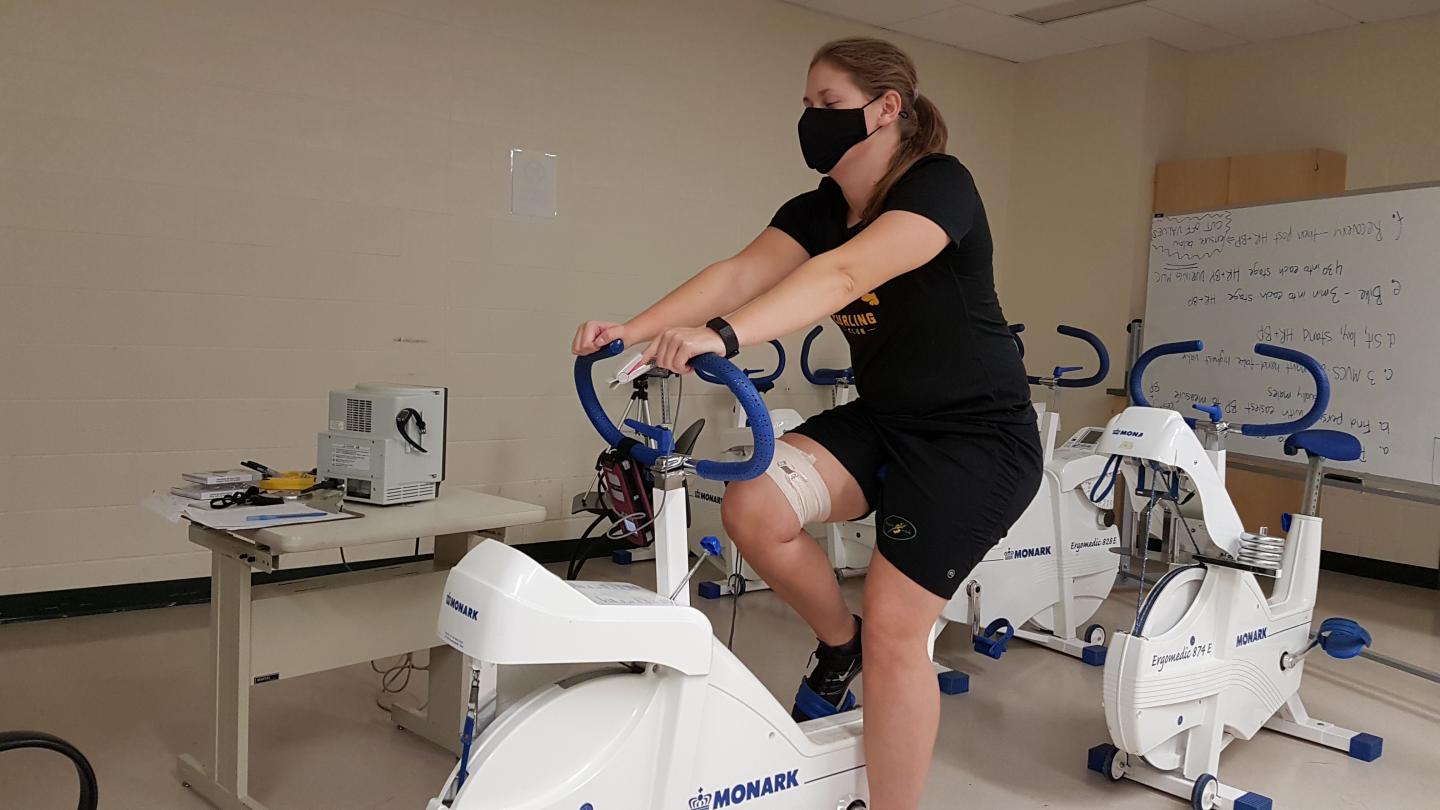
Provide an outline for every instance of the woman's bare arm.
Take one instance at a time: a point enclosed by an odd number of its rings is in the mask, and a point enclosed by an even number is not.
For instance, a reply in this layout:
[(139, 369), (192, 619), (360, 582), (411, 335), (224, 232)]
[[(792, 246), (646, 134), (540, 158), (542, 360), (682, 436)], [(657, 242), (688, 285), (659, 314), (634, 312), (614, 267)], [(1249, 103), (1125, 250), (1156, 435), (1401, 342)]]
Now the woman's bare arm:
[(622, 339), (630, 345), (648, 342), (667, 329), (680, 326), (700, 326), (715, 317), (728, 315), (769, 290), (808, 259), (808, 254), (793, 238), (775, 228), (767, 228), (734, 257), (711, 264), (651, 306), (622, 325), (591, 321), (582, 325), (576, 337), (574, 349), (579, 355), (595, 351), (615, 339)]

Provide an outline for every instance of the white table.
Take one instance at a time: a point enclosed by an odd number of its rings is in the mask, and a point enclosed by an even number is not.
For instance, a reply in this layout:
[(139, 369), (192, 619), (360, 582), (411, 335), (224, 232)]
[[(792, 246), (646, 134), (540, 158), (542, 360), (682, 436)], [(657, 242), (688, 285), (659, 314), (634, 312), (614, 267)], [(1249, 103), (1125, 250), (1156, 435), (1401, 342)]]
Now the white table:
[[(391, 710), (395, 723), (458, 754), (462, 717), (469, 690), (469, 663), (449, 646), (435, 646), (437, 617), (448, 572), (481, 537), (503, 539), (505, 528), (544, 521), (545, 508), (468, 490), (446, 489), (438, 499), (414, 504), (381, 507), (347, 503), (345, 509), (363, 514), (361, 518), (242, 531), (222, 531), (191, 523), (188, 539), (212, 551), (209, 664), (213, 703), (208, 767), (190, 754), (179, 756), (178, 773), (180, 780), (220, 810), (265, 810), (248, 792), (250, 688), (274, 681), (425, 649), (430, 649), (426, 710), (396, 705)], [(252, 587), (252, 571), (281, 571), (284, 555), (434, 536), (434, 559)], [(485, 688), (494, 693), (494, 667), (487, 667)]]

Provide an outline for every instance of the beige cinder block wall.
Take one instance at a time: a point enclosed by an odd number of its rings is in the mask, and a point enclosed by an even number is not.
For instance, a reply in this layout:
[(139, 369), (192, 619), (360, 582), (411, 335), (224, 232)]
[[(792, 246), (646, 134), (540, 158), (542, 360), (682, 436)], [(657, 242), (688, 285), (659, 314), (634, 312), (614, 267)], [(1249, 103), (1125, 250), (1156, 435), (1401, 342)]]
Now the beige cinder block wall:
[[(1440, 154), (1433, 135), (1440, 127), (1440, 14), (1242, 46), (1193, 56), (1155, 44), (1133, 43), (1019, 65), (1007, 264), (1000, 290), (1010, 318), (1029, 322), (1027, 363), (1033, 372), (1075, 359), (1075, 347), (1051, 332), (1055, 323), (1067, 321), (1099, 332), (1112, 349), (1116, 367), (1109, 384), (1122, 386), (1126, 320), (1143, 315), (1154, 162), (1161, 160), (1200, 158), (1317, 146), (1343, 151), (1348, 157), (1348, 186), (1353, 189), (1440, 181)], [(1326, 497), (1326, 549), (1430, 568), (1440, 565), (1440, 529), (1433, 529), (1440, 509), (1336, 491)], [(1065, 395), (1063, 432), (1105, 420), (1109, 404), (1095, 392)]]
[[(1197, 55), (1190, 60), (1186, 122), (1181, 157), (1198, 158), (1317, 146), (1347, 154), (1347, 188), (1360, 189), (1440, 181), (1440, 152), (1436, 140), (1440, 121), (1440, 15), (1428, 15)], [(1440, 566), (1440, 507), (1333, 489), (1326, 494), (1324, 543), (1327, 550), (1433, 569)]]
[[(452, 392), (450, 481), (544, 504), (557, 520), (520, 533), (521, 541), (574, 536), (580, 526), (564, 518), (572, 494), (586, 487), (597, 445), (574, 404), (566, 345), (579, 318), (626, 316), (703, 265), (741, 247), (786, 198), (814, 185), (793, 137), (808, 56), (824, 40), (871, 29), (770, 0), (558, 0), (381, 0), (179, 4), (157, 0), (4, 0), (0, 10), (0, 594), (205, 575), (205, 556), (186, 543), (183, 532), (140, 512), (135, 502), (185, 471), (254, 458), (280, 467), (310, 467), (328, 390), (374, 379), (448, 385)], [(1014, 65), (896, 35), (920, 63), (925, 88), (951, 120), (954, 149), (974, 170), (1001, 234), (1008, 211)], [(560, 155), (560, 216), (552, 221), (508, 215), (508, 149), (540, 149)], [(793, 373), (771, 399), (812, 413), (827, 400)], [(718, 393), (692, 382), (685, 410), (722, 423)], [(828, 336), (820, 360), (833, 366), (845, 356), (838, 333)]]
[[(1111, 409), (1103, 388), (1123, 386), (1128, 320), (1143, 311), (1153, 168), (1156, 158), (1177, 145), (1184, 116), (1184, 55), (1160, 43), (1134, 42), (1019, 65), (1014, 151), (1005, 272), (999, 277), (1000, 293), (1010, 320), (1025, 322), (1026, 364), (1032, 374), (1043, 375), (1056, 365), (1082, 365), (1094, 370), (1094, 352), (1077, 340), (1055, 334), (1056, 325), (1067, 324), (1094, 331), (1111, 351), (1112, 370), (1105, 387), (1063, 391), (1061, 439), (1086, 425), (1104, 425)], [(1044, 389), (1034, 388), (1036, 398), (1045, 396)]]
[(1435, 147), (1440, 123), (1440, 15), (1428, 15), (1195, 55), (1189, 65), (1189, 99), (1182, 153), (1186, 159), (1255, 153), (1313, 146), (1337, 150), (1347, 155), (1347, 185), (1351, 190), (1440, 180), (1440, 150)]

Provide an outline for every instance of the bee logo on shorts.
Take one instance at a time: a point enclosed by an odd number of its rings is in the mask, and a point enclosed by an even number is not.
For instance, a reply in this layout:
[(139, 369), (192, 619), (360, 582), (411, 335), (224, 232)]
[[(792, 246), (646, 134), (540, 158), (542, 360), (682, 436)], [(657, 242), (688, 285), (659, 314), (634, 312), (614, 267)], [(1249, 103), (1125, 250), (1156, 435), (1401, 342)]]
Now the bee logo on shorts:
[(885, 536), (897, 540), (910, 540), (917, 536), (917, 530), (913, 523), (903, 518), (892, 515), (886, 517), (882, 524), (882, 530)]

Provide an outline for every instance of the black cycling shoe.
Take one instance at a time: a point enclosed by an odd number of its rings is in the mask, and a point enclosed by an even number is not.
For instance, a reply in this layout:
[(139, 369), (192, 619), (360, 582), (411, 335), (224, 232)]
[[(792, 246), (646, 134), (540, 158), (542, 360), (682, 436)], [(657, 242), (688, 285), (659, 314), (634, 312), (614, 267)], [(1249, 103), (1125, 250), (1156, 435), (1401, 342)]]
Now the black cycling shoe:
[(855, 706), (855, 698), (848, 687), (862, 671), (861, 619), (857, 615), (855, 637), (845, 645), (833, 647), (820, 643), (811, 657), (816, 666), (802, 682), (792, 712), (792, 718), (800, 722), (849, 710)]

